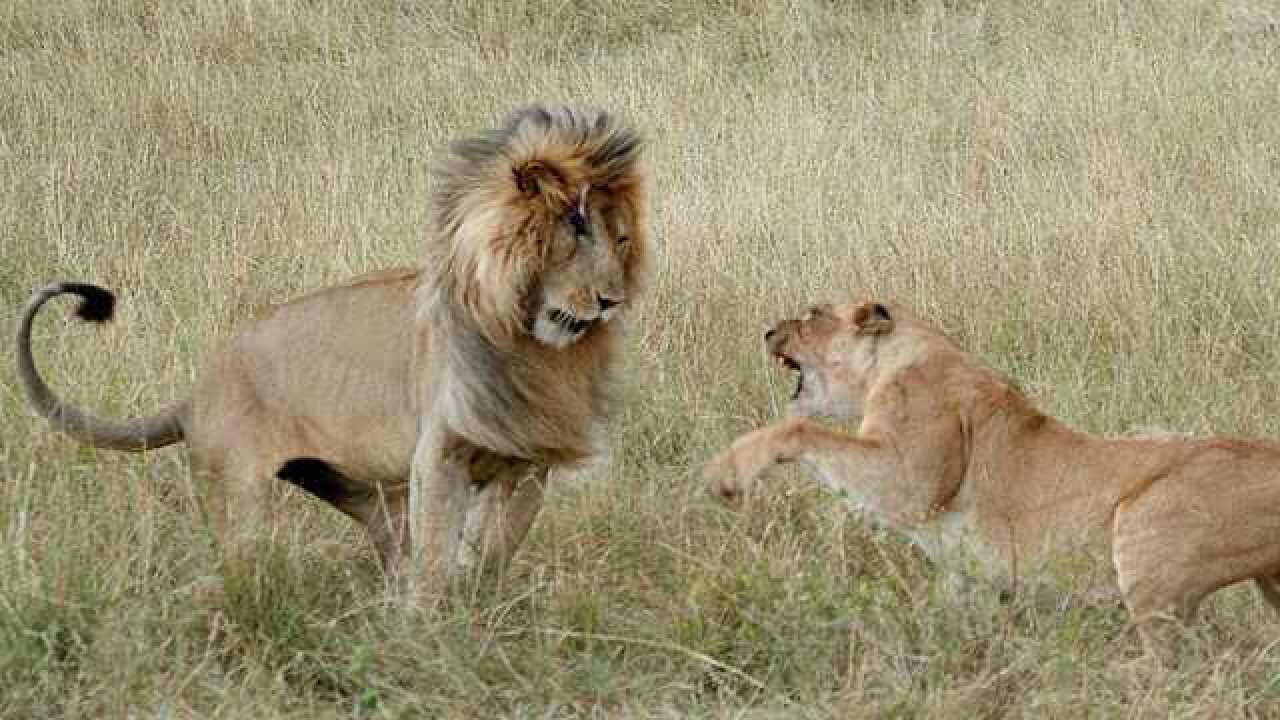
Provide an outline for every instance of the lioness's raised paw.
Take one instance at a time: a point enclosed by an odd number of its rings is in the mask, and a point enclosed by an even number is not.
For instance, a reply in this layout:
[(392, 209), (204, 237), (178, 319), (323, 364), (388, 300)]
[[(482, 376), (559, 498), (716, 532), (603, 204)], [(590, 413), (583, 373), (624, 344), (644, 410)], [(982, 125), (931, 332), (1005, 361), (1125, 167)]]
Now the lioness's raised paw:
[(738, 474), (732, 451), (724, 451), (705, 464), (701, 473), (702, 479), (709, 492), (719, 499), (726, 502), (736, 502), (742, 497), (743, 487), (739, 480)]

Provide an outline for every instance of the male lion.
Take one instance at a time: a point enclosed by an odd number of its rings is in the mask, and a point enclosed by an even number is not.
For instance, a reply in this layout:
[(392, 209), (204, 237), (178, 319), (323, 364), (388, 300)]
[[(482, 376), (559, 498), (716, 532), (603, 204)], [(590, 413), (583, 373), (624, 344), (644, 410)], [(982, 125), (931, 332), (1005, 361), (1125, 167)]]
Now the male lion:
[[(1134, 619), (1148, 620), (1168, 612), (1189, 621), (1203, 598), (1222, 586), (1252, 578), (1269, 604), (1280, 607), (1280, 446), (1255, 441), (1187, 438), (1174, 435), (1105, 439), (1078, 432), (1037, 410), (1017, 388), (961, 350), (939, 331), (895, 305), (868, 303), (814, 307), (803, 318), (783, 321), (764, 335), (768, 353), (799, 376), (787, 419), (744, 435), (709, 463), (703, 472), (713, 491), (726, 498), (738, 496), (745, 484), (776, 463), (799, 461), (856, 507), (868, 511), (910, 537), (940, 566), (956, 572), (966, 559), (980, 576), (1008, 587), (1069, 556), (1093, 561), (1105, 586), (1118, 587)], [(813, 416), (860, 423), (853, 433), (822, 426)], [(1139, 628), (1150, 647), (1152, 623), (1142, 622)]]
[(56, 283), (36, 292), (25, 308), (17, 337), (19, 375), (32, 405), (60, 431), (92, 446), (131, 451), (149, 450), (186, 440), (193, 474), (210, 480), (214, 521), (224, 546), (234, 555), (261, 525), (272, 476), (291, 482), (365, 525), (387, 574), (397, 574), (407, 531), (425, 579), (443, 580), (470, 569), (500, 569), (517, 549), (542, 504), (544, 482), (551, 468), (578, 462), (593, 453), (608, 408), (621, 331), (619, 315), (638, 294), (647, 246), (639, 135), (602, 112), (532, 106), (516, 112), (501, 127), (455, 143), (436, 171), (432, 226), (422, 267), (376, 272), (269, 309), (231, 340), (187, 398), (155, 416), (123, 422), (95, 418), (57, 398), (38, 374), (29, 349), (32, 320), (46, 300), (65, 293), (81, 296), (80, 317), (97, 322), (111, 317), (114, 297), (105, 289), (81, 283)]

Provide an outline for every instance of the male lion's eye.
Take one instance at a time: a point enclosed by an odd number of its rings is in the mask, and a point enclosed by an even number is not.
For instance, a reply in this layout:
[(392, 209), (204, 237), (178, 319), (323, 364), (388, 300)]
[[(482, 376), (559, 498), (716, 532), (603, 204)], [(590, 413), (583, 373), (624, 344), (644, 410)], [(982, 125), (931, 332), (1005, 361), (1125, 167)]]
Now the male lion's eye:
[(577, 209), (573, 209), (567, 217), (567, 221), (575, 235), (582, 236), (588, 233), (587, 223), (585, 218)]
[(630, 242), (629, 236), (625, 235), (620, 235), (617, 239), (617, 244), (621, 247), (627, 246)]

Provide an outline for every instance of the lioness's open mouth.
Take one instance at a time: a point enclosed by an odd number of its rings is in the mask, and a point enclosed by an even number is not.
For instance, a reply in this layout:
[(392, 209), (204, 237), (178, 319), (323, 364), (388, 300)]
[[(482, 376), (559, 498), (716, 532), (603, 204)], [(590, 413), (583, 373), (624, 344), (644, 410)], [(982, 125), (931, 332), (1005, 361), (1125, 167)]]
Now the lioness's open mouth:
[(802, 368), (799, 363), (789, 356), (783, 353), (779, 352), (773, 355), (777, 363), (791, 371), (796, 376), (796, 385), (791, 397), (792, 400), (798, 399), (803, 389), (805, 376)]

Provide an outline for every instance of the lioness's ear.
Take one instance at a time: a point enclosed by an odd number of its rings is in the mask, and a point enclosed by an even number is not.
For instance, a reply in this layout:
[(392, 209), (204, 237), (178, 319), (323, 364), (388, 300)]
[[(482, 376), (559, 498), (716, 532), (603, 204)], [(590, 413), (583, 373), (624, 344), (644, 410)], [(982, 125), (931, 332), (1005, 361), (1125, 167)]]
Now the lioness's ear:
[(854, 310), (853, 323), (858, 333), (875, 335), (889, 333), (892, 329), (894, 324), (887, 309), (883, 304), (876, 302), (866, 302)]
[(561, 198), (566, 194), (565, 190), (566, 184), (564, 176), (556, 167), (541, 160), (531, 160), (512, 168), (513, 178), (518, 190), (528, 196), (542, 196), (553, 195)]

